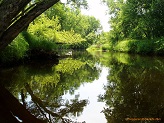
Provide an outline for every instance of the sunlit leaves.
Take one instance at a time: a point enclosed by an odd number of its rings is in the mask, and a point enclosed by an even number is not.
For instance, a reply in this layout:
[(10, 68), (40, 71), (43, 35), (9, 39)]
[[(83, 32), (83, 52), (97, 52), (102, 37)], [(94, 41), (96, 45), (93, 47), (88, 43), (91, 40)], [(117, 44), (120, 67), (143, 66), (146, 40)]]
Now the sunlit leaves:
[(88, 7), (88, 5), (87, 0), (67, 0), (67, 4), (68, 3), (73, 7), (78, 8), (82, 7), (87, 9)]
[(93, 17), (87, 16), (81, 14), (80, 9), (71, 9), (67, 6), (64, 7), (64, 5), (59, 3), (58, 3), (43, 14), (39, 17), (33, 22), (30, 25), (28, 29), (28, 32), (38, 37), (39, 37), (53, 41), (63, 44), (74, 45), (73, 48), (83, 47), (87, 48), (86, 47), (94, 42), (97, 37), (96, 36), (97, 31), (101, 29), (100, 23), (97, 19)]
[[(64, 44), (67, 40), (68, 43), (70, 43), (70, 40), (76, 40), (77, 38), (77, 42), (82, 42), (81, 41), (81, 40), (86, 39), (86, 41), (90, 44), (92, 44), (95, 40), (97, 32), (101, 30), (102, 28), (100, 24), (100, 21), (96, 19), (96, 18), (92, 16), (82, 15), (80, 9), (72, 9), (68, 6), (63, 7), (65, 6), (62, 4), (57, 4), (47, 11), (46, 12), (45, 14), (51, 19), (53, 15), (57, 16), (61, 25), (61, 32), (58, 32), (57, 37), (59, 37), (58, 40), (63, 42)], [(89, 41), (87, 37), (90, 33), (95, 35), (94, 39), (89, 38)], [(71, 37), (69, 36), (75, 36), (70, 39)], [(77, 35), (75, 35), (71, 33), (75, 33)], [(85, 45), (86, 43), (86, 42), (82, 44)], [(82, 37), (83, 39), (80, 38)], [(74, 41), (75, 42), (76, 44), (76, 41)], [(65, 36), (62, 36), (63, 35)]]
[(139, 1), (133, 0), (125, 0), (127, 1), (121, 0), (107, 0), (107, 1), (109, 8), (111, 17), (110, 22), (112, 28), (111, 35), (111, 40), (115, 42), (118, 41), (129, 38), (132, 39), (154, 39), (163, 36), (164, 28), (163, 30), (164, 25), (163, 21), (164, 9), (164, 2), (161, 0), (137, 0)]
[(52, 19), (50, 19), (44, 14), (41, 15), (41, 16), (32, 23), (30, 25), (28, 29), (28, 30), (31, 34), (36, 35), (36, 36), (45, 38), (50, 39), (54, 41), (56, 40), (56, 31), (59, 31), (61, 27), (59, 23), (58, 17), (54, 18), (53, 16)]
[(84, 41), (86, 40), (82, 38), (81, 35), (76, 33), (72, 30), (70, 31), (63, 31), (57, 32), (57, 38), (56, 36), (57, 42), (61, 43), (65, 43), (70, 44), (79, 43)]

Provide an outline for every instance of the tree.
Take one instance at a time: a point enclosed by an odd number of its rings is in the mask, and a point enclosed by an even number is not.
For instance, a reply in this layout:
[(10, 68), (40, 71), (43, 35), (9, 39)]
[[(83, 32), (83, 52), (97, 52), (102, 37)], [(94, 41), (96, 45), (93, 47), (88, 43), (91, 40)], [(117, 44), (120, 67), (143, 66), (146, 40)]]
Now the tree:
[[(164, 100), (161, 96), (163, 95), (163, 88), (164, 86), (163, 81), (161, 81), (162, 74), (164, 73), (164, 69), (162, 65), (162, 61), (164, 60), (159, 58), (145, 57), (141, 57), (137, 55), (132, 55), (121, 53), (110, 53), (111, 57), (107, 59), (107, 58), (102, 57), (100, 58), (105, 59), (107, 60), (101, 60), (102, 64), (104, 64), (104, 61), (108, 61), (107, 62), (106, 66), (110, 68), (109, 74), (110, 73), (107, 78), (108, 79), (108, 83), (104, 86), (105, 93), (103, 95), (99, 95), (99, 101), (102, 101), (106, 103), (103, 112), (106, 118), (108, 123), (118, 123), (122, 122), (124, 123), (129, 122), (124, 120), (127, 118), (138, 118), (143, 117), (147, 118), (151, 117), (153, 118), (155, 117), (162, 118), (164, 114), (164, 110), (163, 109), (164, 105)], [(158, 122), (160, 121), (155, 121)]]
[(2, 100), (0, 104), (1, 110), (0, 115), (1, 113), (1, 118), (0, 116), (1, 121), (11, 123), (21, 123), (16, 119), (18, 118), (24, 122), (25, 123), (33, 122), (38, 123), (43, 123), (43, 121), (39, 119), (38, 119), (34, 116), (21, 104), (19, 102), (6, 88), (1, 85), (0, 86), (0, 96)]
[[(58, 0), (19, 0), (14, 0), (16, 1), (10, 0), (1, 0), (0, 5), (0, 28), (0, 51), (2, 50), (17, 37), (18, 34), (26, 28), (27, 28), (30, 23), (37, 17), (49, 8), (58, 2), (60, 1)], [(79, 6), (84, 3), (86, 3), (86, 0), (76, 0), (72, 1), (67, 1), (75, 4), (76, 2), (78, 6)]]
[(112, 28), (112, 30), (111, 32), (113, 36), (112, 35), (112, 39), (116, 41), (121, 40), (128, 38), (135, 39), (153, 39), (158, 38), (163, 36), (164, 28), (163, 18), (164, 12), (164, 2), (161, 0), (137, 0), (139, 1), (133, 0), (107, 0), (107, 2), (109, 9), (111, 17), (110, 23)]
[(74, 29), (75, 33), (81, 34), (81, 35), (84, 39), (88, 34), (93, 32), (96, 33), (97, 31), (102, 29), (102, 28), (100, 24), (99, 20), (92, 16), (88, 16), (81, 14), (81, 12), (79, 8), (73, 9), (68, 6), (63, 6), (65, 5), (58, 3), (60, 4), (57, 4), (46, 11), (45, 14), (51, 19), (56, 16), (57, 16), (61, 25), (61, 30), (69, 31)]
[(38, 16), (46, 10), (58, 2), (60, 0), (44, 0), (33, 2), (30, 0), (23, 1), (18, 0), (12, 1), (14, 0), (3, 0), (0, 5), (0, 26), (1, 24), (0, 33), (0, 50), (4, 49), (9, 43), (11, 43), (14, 38), (29, 25), (30, 21), (31, 22)]

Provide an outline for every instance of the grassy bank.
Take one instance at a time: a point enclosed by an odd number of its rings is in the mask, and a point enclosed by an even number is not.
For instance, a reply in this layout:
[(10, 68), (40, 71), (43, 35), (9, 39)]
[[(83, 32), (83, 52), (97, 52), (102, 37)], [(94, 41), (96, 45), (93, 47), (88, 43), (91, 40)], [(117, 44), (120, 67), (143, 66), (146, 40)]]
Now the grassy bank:
[(111, 51), (124, 52), (130, 53), (143, 54), (151, 54), (164, 55), (164, 38), (159, 38), (161, 39), (145, 40), (134, 40), (130, 39), (128, 40), (124, 40), (114, 44), (111, 43), (99, 45), (93, 45), (86, 50), (100, 50), (104, 51), (109, 50), (109, 51), (113, 50)]
[[(11, 64), (15, 62), (17, 62), (24, 61), (22, 60), (29, 58), (27, 59), (39, 58), (39, 57), (44, 59), (48, 59), (48, 58), (52, 59), (52, 56), (53, 57), (57, 56), (56, 51), (56, 43), (52, 41), (45, 38), (45, 39), (37, 37), (28, 33), (29, 32), (22, 32), (24, 33), (20, 33), (16, 39), (2, 51), (0, 53), (0, 63), (3, 64)], [(54, 59), (56, 58), (53, 58)]]

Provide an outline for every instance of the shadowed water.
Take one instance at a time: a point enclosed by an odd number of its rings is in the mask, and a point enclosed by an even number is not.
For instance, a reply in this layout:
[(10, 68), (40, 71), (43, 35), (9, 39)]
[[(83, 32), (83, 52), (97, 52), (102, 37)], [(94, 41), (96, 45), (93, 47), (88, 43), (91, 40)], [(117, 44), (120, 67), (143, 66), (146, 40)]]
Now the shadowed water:
[[(154, 123), (163, 122), (164, 114), (164, 57), (131, 55), (120, 53), (99, 52), (89, 53), (80, 51), (82, 52), (72, 52), (72, 56), (68, 56), (67, 58), (59, 59), (59, 63), (55, 64), (52, 62), (38, 62), (40, 63), (32, 62), (27, 65), (22, 65), (10, 68), (4, 68), (0, 70), (0, 79), (3, 86), (13, 94), (28, 111), (37, 118), (49, 123), (79, 122), (84, 123), (124, 123), (128, 122), (141, 123)], [(7, 107), (7, 103), (0, 104)], [(20, 123), (23, 118), (18, 118)], [(2, 100), (11, 100), (2, 98)], [(1, 110), (2, 114), (5, 110)], [(4, 120), (2, 117), (0, 122)], [(13, 104), (16, 108), (16, 103)]]

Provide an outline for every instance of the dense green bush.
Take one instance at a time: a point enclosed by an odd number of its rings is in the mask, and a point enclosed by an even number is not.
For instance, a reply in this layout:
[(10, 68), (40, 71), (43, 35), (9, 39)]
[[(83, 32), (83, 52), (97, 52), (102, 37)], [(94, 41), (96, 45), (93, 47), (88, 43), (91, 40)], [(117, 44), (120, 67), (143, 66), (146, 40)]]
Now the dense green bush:
[(101, 46), (99, 45), (91, 45), (88, 49), (87, 47), (87, 51), (88, 51), (101, 50)]
[(103, 51), (106, 50), (111, 50), (111, 44), (106, 44), (108, 43), (102, 45), (102, 49)]
[(28, 42), (29, 46), (29, 50), (35, 50), (33, 49), (38, 50), (51, 51), (56, 50), (56, 43), (49, 39), (42, 37), (38, 37), (34, 35), (28, 33), (28, 32), (25, 31), (21, 33), (23, 34), (23, 35), (27, 42)]
[(118, 42), (116, 45), (115, 44), (113, 49), (114, 51), (127, 52), (131, 53), (146, 54), (155, 53), (154, 50), (155, 47), (154, 46), (153, 40), (126, 40)]
[(88, 49), (93, 50), (110, 50), (122, 52), (136, 53), (139, 54), (164, 54), (164, 38), (159, 38), (161, 39), (145, 40), (133, 40), (135, 39), (124, 40), (112, 45), (112, 43), (104, 44), (100, 47), (99, 48), (99, 44), (95, 45), (93, 45)]
[(160, 54), (164, 54), (164, 37), (161, 38), (155, 41), (154, 45), (155, 47), (155, 53)]
[(44, 14), (43, 14), (37, 18), (34, 22), (30, 24), (27, 31), (31, 34), (37, 36), (35, 37), (43, 38), (47, 40), (50, 40), (56, 42), (56, 32), (60, 30), (61, 26), (59, 23), (58, 17), (52, 17), (52, 19), (50, 19)]
[(23, 38), (22, 34), (19, 34), (17, 38), (9, 45), (4, 49), (6, 50), (3, 50), (0, 54), (0, 61), (3, 62), (8, 62), (16, 60), (16, 61), (22, 59), (26, 56), (27, 56), (27, 52), (29, 49), (29, 45), (26, 41), (24, 37)]
[(154, 53), (154, 48), (153, 41), (151, 40), (123, 40), (125, 41), (121, 41), (117, 43), (114, 47), (114, 50), (117, 51), (125, 52), (136, 53), (145, 54)]
[(101, 29), (100, 23), (96, 18), (88, 16), (82, 15), (79, 9), (73, 11), (67, 7), (64, 11), (59, 7), (66, 7), (62, 4), (57, 4), (60, 5), (56, 8), (55, 6), (51, 9), (41, 15), (37, 18), (31, 23), (29, 24), (28, 28), (21, 33), (5, 50), (0, 53), (0, 61), (3, 62), (10, 62), (17, 61), (24, 58), (25, 56), (28, 57), (32, 56), (34, 54), (35, 56), (35, 53), (40, 55), (45, 53), (45, 57), (47, 55), (55, 54), (57, 49), (66, 49), (70, 48), (75, 49), (85, 49), (92, 44), (96, 42), (97, 34), (96, 34), (98, 29)]
[(43, 51), (47, 52), (51, 51), (55, 51), (57, 47), (56, 43), (50, 40), (48, 40), (45, 38), (37, 37), (25, 31), (22, 32), (22, 33), (18, 35), (18, 36), (11, 44), (7, 46), (5, 50), (3, 50), (0, 54), (0, 61), (4, 63), (7, 62), (11, 62), (20, 60), (26, 58), (24, 57), (29, 57), (30, 53), (29, 51)]
[[(153, 54), (154, 52), (154, 41), (152, 40), (142, 40), (144, 41), (140, 40), (142, 41), (137, 41), (137, 48), (135, 52), (143, 54)], [(134, 51), (134, 50), (133, 49), (133, 51)]]

